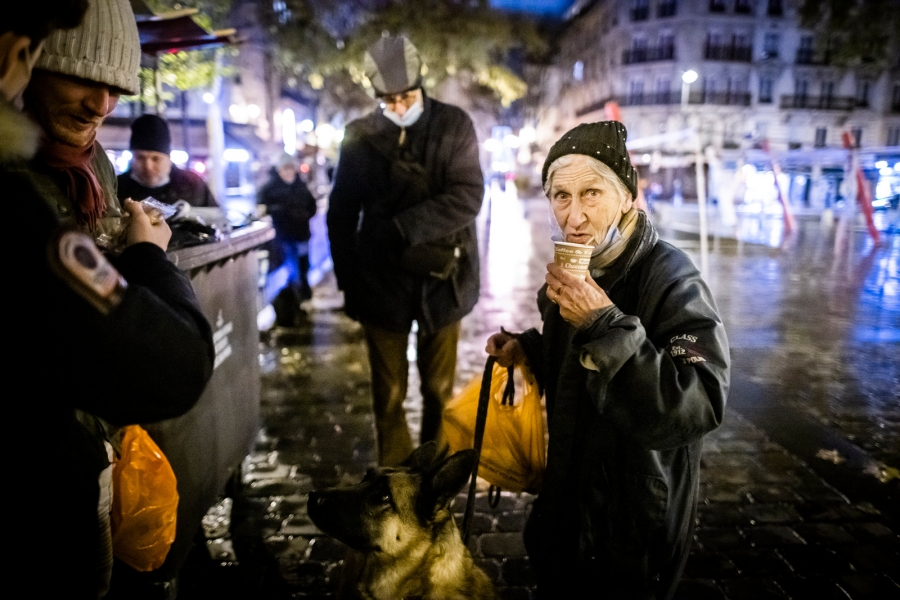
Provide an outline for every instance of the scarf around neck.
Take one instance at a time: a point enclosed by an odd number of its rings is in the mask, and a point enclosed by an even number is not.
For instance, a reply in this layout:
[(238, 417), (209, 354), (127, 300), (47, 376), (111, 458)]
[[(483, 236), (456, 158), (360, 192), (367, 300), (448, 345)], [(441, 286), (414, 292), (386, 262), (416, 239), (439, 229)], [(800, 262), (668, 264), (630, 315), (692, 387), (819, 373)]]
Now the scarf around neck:
[(66, 175), (66, 193), (75, 208), (76, 223), (93, 232), (99, 219), (103, 217), (107, 209), (103, 191), (95, 174), (91, 162), (95, 152), (94, 137), (85, 147), (75, 148), (53, 141), (46, 141), (39, 151), (39, 159), (51, 168)]

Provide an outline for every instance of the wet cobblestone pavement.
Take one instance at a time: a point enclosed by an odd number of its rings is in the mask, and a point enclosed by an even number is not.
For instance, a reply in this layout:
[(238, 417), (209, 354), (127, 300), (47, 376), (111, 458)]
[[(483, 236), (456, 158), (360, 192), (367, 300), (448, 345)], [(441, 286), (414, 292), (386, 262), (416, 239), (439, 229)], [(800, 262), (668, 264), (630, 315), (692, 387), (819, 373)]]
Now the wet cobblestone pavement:
[[(900, 446), (900, 236), (894, 234), (880, 250), (871, 250), (861, 232), (846, 249), (815, 222), (806, 222), (792, 243), (775, 248), (717, 239), (710, 254), (708, 278), (731, 338), (735, 382), (723, 426), (706, 438), (696, 539), (678, 595), (679, 599), (900, 599), (900, 529), (898, 525)], [(179, 598), (191, 600), (213, 598), (332, 598), (345, 547), (319, 532), (306, 516), (306, 494), (312, 489), (358, 480), (375, 461), (374, 428), (370, 407), (369, 375), (361, 329), (339, 311), (340, 299), (328, 277), (316, 289), (308, 326), (298, 329), (275, 329), (262, 337), (260, 358), (263, 375), (262, 430), (231, 491), (230, 528), (209, 526), (205, 549), (200, 542), (182, 573)], [(457, 382), (460, 387), (482, 372), (486, 337), (501, 327), (519, 331), (539, 323), (534, 301), (551, 249), (537, 250), (550, 234), (545, 201), (500, 196), (481, 222), (488, 251), (483, 261), (483, 296), (474, 312), (463, 321)], [(532, 497), (505, 493), (497, 509), (478, 496), (471, 550), (506, 599), (532, 598), (533, 580), (520, 536)], [(411, 428), (418, 429), (417, 375), (412, 368), (408, 406)], [(687, 250), (698, 263), (695, 240), (666, 236)], [(463, 495), (454, 508), (464, 510)]]

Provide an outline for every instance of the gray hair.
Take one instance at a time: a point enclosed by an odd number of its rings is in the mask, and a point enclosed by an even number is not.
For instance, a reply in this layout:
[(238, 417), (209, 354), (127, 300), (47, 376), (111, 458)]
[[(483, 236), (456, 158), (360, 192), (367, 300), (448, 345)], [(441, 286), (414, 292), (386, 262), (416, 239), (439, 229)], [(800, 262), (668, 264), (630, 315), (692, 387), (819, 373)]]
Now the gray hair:
[(631, 193), (622, 181), (611, 168), (604, 163), (588, 155), (576, 154), (567, 154), (559, 158), (552, 163), (549, 168), (547, 178), (544, 184), (543, 189), (544, 194), (549, 198), (553, 179), (556, 171), (563, 167), (569, 166), (580, 158), (585, 159), (587, 164), (594, 173), (604, 181), (610, 184), (616, 192), (620, 199), (631, 200), (633, 198)]

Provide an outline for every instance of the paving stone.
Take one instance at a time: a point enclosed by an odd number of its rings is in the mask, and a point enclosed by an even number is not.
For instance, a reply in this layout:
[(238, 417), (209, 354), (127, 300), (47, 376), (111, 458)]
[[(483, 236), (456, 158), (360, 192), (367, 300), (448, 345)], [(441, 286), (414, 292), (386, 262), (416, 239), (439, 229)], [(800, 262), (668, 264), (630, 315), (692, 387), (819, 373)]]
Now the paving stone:
[(499, 590), (499, 593), (501, 600), (531, 600), (535, 597), (532, 591), (528, 588), (504, 587)]
[(714, 581), (706, 579), (683, 579), (680, 583), (672, 600), (726, 600), (725, 594), (719, 588)]
[(500, 570), (500, 561), (495, 559), (479, 558), (475, 558), (474, 562), (476, 566), (483, 570), (490, 580), (496, 584), (500, 581), (501, 577)]
[(847, 557), (854, 566), (861, 572), (879, 572), (891, 574), (896, 573), (900, 576), (900, 557), (896, 554), (892, 552), (886, 552), (873, 545), (865, 545), (856, 547), (850, 547), (838, 550), (842, 555)]
[(524, 557), (527, 555), (521, 533), (490, 533), (480, 536), (478, 540), (480, 552), (483, 556), (490, 557), (507, 558)]
[(734, 485), (715, 482), (712, 482), (701, 486), (701, 491), (700, 495), (701, 499), (710, 503), (745, 503), (750, 501), (747, 495), (743, 490), (744, 486)]
[(736, 549), (729, 552), (728, 556), (741, 576), (755, 577), (765, 575), (778, 575), (790, 573), (790, 566), (772, 549)]
[(765, 524), (799, 523), (802, 519), (795, 509), (791, 505), (777, 504), (755, 504), (742, 506), (740, 510), (748, 519), (755, 523)]
[(509, 558), (503, 561), (501, 567), (502, 579), (507, 585), (526, 587), (533, 587), (536, 583), (535, 574), (528, 558)]
[(729, 600), (783, 600), (789, 597), (771, 579), (753, 578), (742, 578), (724, 580), (718, 584), (724, 591)]
[(865, 543), (872, 543), (877, 546), (884, 549), (900, 550), (900, 537), (892, 530), (883, 523), (873, 522), (866, 523), (853, 523), (845, 525), (845, 529), (858, 540)]
[(697, 521), (700, 526), (707, 527), (722, 527), (731, 525), (735, 526), (750, 525), (750, 519), (741, 509), (737, 504), (719, 503), (717, 504), (701, 504), (698, 508), (698, 514)]
[(842, 521), (847, 520), (844, 511), (847, 507), (847, 503), (842, 500), (837, 502), (817, 501), (808, 501), (794, 505), (796, 510), (804, 520), (812, 522), (831, 521)]
[(859, 542), (850, 534), (846, 530), (842, 525), (829, 523), (811, 523), (809, 524), (799, 524), (794, 527), (795, 531), (808, 542), (831, 546), (848, 545), (855, 545)]
[(838, 583), (847, 591), (853, 600), (890, 600), (900, 597), (900, 587), (885, 576), (875, 574), (860, 573), (843, 576)]
[(778, 552), (791, 566), (796, 574), (805, 576), (820, 575), (834, 576), (850, 572), (852, 568), (849, 560), (830, 549), (821, 546), (801, 545), (781, 547)]
[(801, 499), (792, 489), (774, 485), (767, 485), (758, 484), (742, 487), (741, 492), (745, 494), (755, 503), (785, 503), (796, 502)]
[(728, 558), (728, 554), (721, 552), (715, 552), (704, 550), (695, 550), (691, 552), (685, 567), (685, 576), (694, 579), (704, 579), (715, 580), (734, 577), (739, 574), (733, 562)]
[(777, 585), (790, 596), (791, 600), (848, 600), (847, 594), (834, 582), (824, 578), (789, 577), (776, 579)]
[(524, 511), (503, 513), (497, 516), (496, 523), (497, 532), (522, 532), (524, 528), (526, 520), (526, 516)]
[(722, 551), (740, 547), (746, 547), (748, 542), (743, 536), (737, 527), (729, 528), (696, 528), (695, 535), (700, 547), (707, 550)]
[(343, 560), (347, 553), (348, 547), (340, 542), (328, 536), (321, 536), (313, 538), (310, 542), (309, 560), (324, 562)]
[(742, 528), (743, 535), (753, 544), (760, 547), (778, 547), (792, 545), (804, 544), (804, 541), (792, 528), (784, 526), (771, 526), (763, 525)]

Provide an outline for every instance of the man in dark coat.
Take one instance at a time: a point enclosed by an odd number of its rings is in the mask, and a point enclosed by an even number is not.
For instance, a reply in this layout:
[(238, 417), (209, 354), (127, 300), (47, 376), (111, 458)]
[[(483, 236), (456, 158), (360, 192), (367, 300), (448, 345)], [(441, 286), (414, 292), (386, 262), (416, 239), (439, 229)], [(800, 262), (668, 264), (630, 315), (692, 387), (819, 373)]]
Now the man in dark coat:
[(368, 50), (365, 59), (366, 74), (383, 107), (347, 125), (334, 181), (327, 218), (334, 268), (340, 289), (344, 291), (347, 314), (363, 323), (369, 351), (380, 464), (395, 465), (413, 450), (404, 410), (408, 378), (407, 339), (414, 320), (417, 325), (417, 362), (422, 383), (423, 407), (421, 443), (437, 438), (442, 409), (452, 393), (460, 319), (473, 308), (479, 296), (479, 265), (475, 223), (484, 192), (477, 140), (471, 119), (460, 109), (425, 96), (422, 86), (422, 63), (414, 46), (404, 37), (383, 37)]
[(525, 528), (525, 543), (536, 572), (540, 598), (608, 598), (636, 600), (664, 600), (672, 597), (688, 556), (696, 517), (702, 437), (721, 423), (729, 384), (728, 342), (711, 293), (695, 266), (683, 252), (660, 240), (645, 213), (633, 205), (638, 183), (625, 146), (626, 133), (623, 124), (610, 121), (580, 125), (563, 136), (550, 150), (543, 169), (543, 184), (564, 242), (593, 246), (589, 276), (580, 279), (554, 263), (548, 264), (547, 284), (537, 292), (544, 330), (531, 329), (521, 334), (497, 333), (488, 340), (487, 350), (504, 366), (527, 362), (546, 394), (549, 431), (548, 461), (541, 490)]
[[(108, 446), (80, 421), (77, 413), (90, 420), (93, 414), (117, 425), (156, 421), (181, 415), (195, 404), (212, 372), (213, 348), (211, 332), (186, 277), (167, 258), (163, 249), (171, 233), (164, 222), (154, 224), (137, 203), (125, 203), (131, 214), (125, 249), (112, 267), (85, 234), (69, 230), (59, 239), (60, 221), (45, 196), (36, 187), (27, 166), (36, 151), (40, 128), (12, 106), (26, 85), (45, 36), (57, 28), (72, 28), (80, 22), (87, 6), (86, 0), (36, 0), (19, 6), (0, 23), (0, 196), (16, 204), (21, 226), (13, 229), (15, 254), (9, 281), (23, 282), (14, 296), (12, 317), (23, 331), (14, 338), (17, 347), (6, 367), (16, 398), (6, 406), (8, 419), (14, 424), (12, 447), (25, 449), (26, 459), (10, 461), (9, 482), (28, 493), (27, 512), (41, 517), (30, 521), (28, 535), (19, 536), (8, 569), (17, 576), (22, 597), (97, 599), (108, 589), (112, 558), (107, 516), (97, 515), (103, 496), (109, 497), (109, 484), (101, 491), (101, 474), (109, 470)], [(128, 3), (93, 4), (85, 20), (89, 26), (98, 24), (98, 7), (134, 19)], [(58, 30), (49, 40), (57, 45), (67, 32)], [(61, 254), (76, 261), (59, 260)]]
[(131, 126), (130, 150), (133, 156), (130, 165), (129, 170), (118, 176), (118, 198), (122, 200), (129, 198), (136, 200), (143, 200), (149, 196), (167, 204), (173, 204), (182, 200), (192, 206), (201, 207), (217, 207), (218, 205), (209, 188), (199, 175), (173, 165), (170, 157), (171, 149), (171, 136), (168, 123), (157, 115), (147, 114), (136, 119)]
[(276, 312), (276, 323), (283, 326), (293, 326), (301, 316), (300, 302), (312, 298), (312, 291), (308, 282), (309, 260), (310, 220), (316, 215), (316, 200), (299, 176), (295, 157), (285, 153), (270, 173), (270, 180), (261, 188), (256, 203), (266, 206), (266, 212), (271, 215), (276, 234), (274, 242), (282, 265), (287, 271), (286, 283), (272, 302)]

